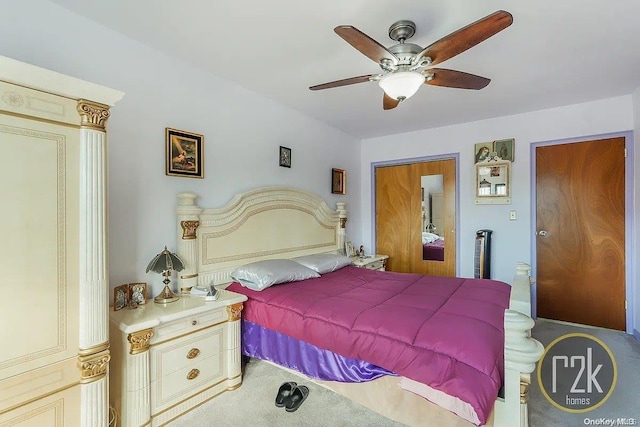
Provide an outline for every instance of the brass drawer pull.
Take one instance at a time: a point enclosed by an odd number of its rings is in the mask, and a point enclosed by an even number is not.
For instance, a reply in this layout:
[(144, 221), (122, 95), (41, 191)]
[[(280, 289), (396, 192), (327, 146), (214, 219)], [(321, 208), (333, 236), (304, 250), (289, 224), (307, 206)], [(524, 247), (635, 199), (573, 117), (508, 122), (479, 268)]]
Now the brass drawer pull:
[(193, 348), (188, 352), (187, 357), (187, 359), (193, 359), (199, 355), (200, 354), (200, 350), (197, 348)]
[(188, 380), (192, 380), (196, 378), (199, 374), (201, 372), (197, 369), (193, 369), (188, 373), (187, 378)]
[(194, 326), (197, 325), (198, 322), (195, 320), (194, 320), (190, 323)]

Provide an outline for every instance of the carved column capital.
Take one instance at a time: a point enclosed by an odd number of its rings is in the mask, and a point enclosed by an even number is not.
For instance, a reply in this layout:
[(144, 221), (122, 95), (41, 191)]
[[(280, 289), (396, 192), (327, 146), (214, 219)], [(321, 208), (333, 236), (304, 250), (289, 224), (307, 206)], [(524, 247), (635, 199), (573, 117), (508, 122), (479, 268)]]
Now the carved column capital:
[(77, 109), (81, 117), (81, 127), (94, 129), (96, 130), (105, 131), (106, 122), (110, 115), (109, 106), (85, 100), (78, 100)]
[(196, 239), (197, 235), (196, 234), (197, 229), (199, 226), (199, 221), (195, 220), (187, 220), (179, 222), (183, 231), (182, 240), (191, 240)]
[(128, 342), (131, 344), (129, 353), (132, 355), (142, 353), (148, 350), (150, 346), (150, 340), (153, 335), (153, 330), (149, 329), (134, 332), (128, 335)]
[(344, 228), (346, 227), (347, 219), (348, 218), (340, 218), (340, 228)]
[(107, 372), (110, 358), (110, 354), (108, 350), (95, 354), (83, 356), (79, 355), (77, 365), (81, 372), (81, 382), (82, 384), (93, 382), (105, 377)]
[(240, 320), (241, 316), (241, 312), (243, 308), (243, 303), (238, 303), (228, 306), (227, 305), (228, 319), (229, 321), (233, 321)]

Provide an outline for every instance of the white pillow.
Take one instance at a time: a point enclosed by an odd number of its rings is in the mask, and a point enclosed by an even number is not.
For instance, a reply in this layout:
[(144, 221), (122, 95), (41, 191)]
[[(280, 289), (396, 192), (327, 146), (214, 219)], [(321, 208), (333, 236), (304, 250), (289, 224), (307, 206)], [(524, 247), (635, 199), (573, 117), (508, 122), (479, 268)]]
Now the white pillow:
[(349, 257), (339, 254), (322, 253), (318, 254), (314, 254), (291, 259), (321, 274), (330, 273), (353, 263)]
[(422, 232), (422, 243), (424, 244), (428, 244), (434, 242), (434, 241), (439, 239), (440, 237), (436, 234), (428, 232)]
[(320, 277), (320, 274), (294, 261), (287, 259), (274, 259), (249, 263), (235, 269), (231, 274), (231, 278), (235, 281), (248, 288), (256, 291), (260, 291), (278, 283), (291, 282)]

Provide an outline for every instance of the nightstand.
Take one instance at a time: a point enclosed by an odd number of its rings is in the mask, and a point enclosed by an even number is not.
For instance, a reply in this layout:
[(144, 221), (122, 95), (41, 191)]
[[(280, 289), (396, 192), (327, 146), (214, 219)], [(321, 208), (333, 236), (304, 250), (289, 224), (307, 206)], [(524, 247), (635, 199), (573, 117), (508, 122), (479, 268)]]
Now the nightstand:
[(122, 427), (156, 426), (162, 425), (224, 391), (238, 388), (242, 382), (241, 369), (240, 324), (241, 313), (246, 296), (220, 289), (220, 297), (215, 301), (205, 301), (203, 297), (183, 295), (178, 301), (166, 304), (157, 304), (150, 300), (134, 309), (125, 308), (110, 314), (111, 367), (110, 372), (110, 393), (112, 404), (118, 412)]
[(377, 255), (367, 255), (363, 257), (358, 256), (352, 257), (352, 264), (357, 267), (369, 269), (374, 270), (385, 271), (386, 267), (386, 263), (389, 256), (385, 255), (375, 254)]

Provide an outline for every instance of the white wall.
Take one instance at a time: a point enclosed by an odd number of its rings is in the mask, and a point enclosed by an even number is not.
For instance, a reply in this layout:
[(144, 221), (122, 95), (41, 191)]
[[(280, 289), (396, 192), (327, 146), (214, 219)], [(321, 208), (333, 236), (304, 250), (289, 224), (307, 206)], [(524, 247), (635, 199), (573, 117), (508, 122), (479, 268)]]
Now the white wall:
[[(115, 33), (45, 0), (0, 2), (0, 54), (124, 91), (127, 95), (113, 109), (108, 125), (110, 164), (110, 286), (133, 281), (146, 281), (153, 285), (152, 294), (161, 289), (160, 276), (143, 273), (147, 263), (166, 244), (172, 249), (175, 241), (173, 214), (175, 193), (188, 190), (201, 194), (201, 204), (207, 207), (220, 206), (237, 192), (264, 185), (294, 185), (316, 193), (329, 202), (346, 201), (349, 211), (347, 230), (350, 241), (373, 248), (371, 217), (371, 162), (460, 152), (460, 213), (462, 220), (458, 233), (461, 241), (459, 275), (472, 276), (473, 238), (478, 228), (493, 228), (493, 277), (509, 282), (516, 261), (530, 261), (532, 250), (530, 144), (535, 142), (602, 134), (633, 129), (640, 133), (640, 89), (631, 95), (594, 102), (448, 127), (367, 140), (359, 144), (351, 137), (230, 83)], [(515, 137), (516, 144), (513, 174), (513, 201), (511, 205), (481, 206), (474, 205), (473, 143)], [(169, 126), (205, 134), (205, 180), (168, 177), (164, 175), (164, 129)], [(347, 169), (347, 196), (330, 195), (330, 171), (332, 167)], [(277, 151), (281, 144), (293, 149), (293, 169), (277, 167)], [(640, 325), (640, 270), (634, 264), (635, 324)], [(635, 144), (635, 181), (640, 183), (640, 148)], [(635, 189), (635, 225), (640, 221), (640, 190)], [(508, 221), (509, 209), (517, 210), (518, 221)], [(638, 230), (637, 226), (633, 244), (637, 255)]]
[[(175, 249), (174, 205), (176, 193), (189, 190), (201, 195), (201, 207), (220, 207), (238, 192), (266, 185), (293, 185), (316, 193), (335, 207), (336, 201), (346, 201), (352, 219), (346, 224), (349, 235), (359, 242), (359, 150), (358, 140), (210, 74), (115, 33), (45, 0), (0, 2), (0, 54), (126, 92), (125, 97), (113, 109), (108, 124), (110, 166), (110, 288), (123, 283), (142, 281), (152, 284), (152, 295), (162, 288), (161, 277), (153, 273), (145, 274), (146, 264), (165, 246)], [(164, 127), (173, 127), (204, 134), (205, 180), (167, 177), (164, 171)], [(346, 169), (348, 196), (335, 196), (330, 193), (331, 167)], [(278, 152), (280, 144), (292, 148), (292, 169), (278, 167)]]
[[(366, 247), (374, 242), (371, 212), (372, 194), (371, 163), (399, 159), (416, 158), (451, 153), (460, 153), (460, 180), (459, 184), (460, 200), (458, 211), (461, 219), (458, 231), (460, 259), (458, 271), (461, 276), (473, 277), (474, 238), (476, 230), (485, 228), (493, 230), (492, 241), (492, 278), (510, 282), (518, 261), (531, 262), (532, 240), (533, 235), (530, 192), (531, 186), (530, 143), (633, 130), (632, 98), (630, 95), (593, 102), (470, 123), (366, 140), (362, 142), (361, 172), (363, 217), (362, 222), (362, 233)], [(512, 203), (508, 205), (476, 205), (474, 200), (474, 143), (515, 137), (515, 153), (512, 171)], [(508, 215), (513, 208), (517, 213), (517, 221), (509, 221)]]
[[(634, 147), (634, 184), (636, 188), (634, 194), (634, 205), (635, 215), (633, 223), (635, 227), (635, 232), (628, 238), (632, 239), (634, 247), (638, 248), (640, 245), (640, 87), (632, 95), (633, 102), (634, 126), (634, 137), (637, 142)], [(637, 258), (631, 267), (633, 274), (633, 280), (635, 284), (634, 291), (634, 307), (635, 311), (634, 328), (633, 332), (637, 339), (640, 340), (640, 268)], [(640, 257), (640, 253), (637, 248), (636, 255)]]

